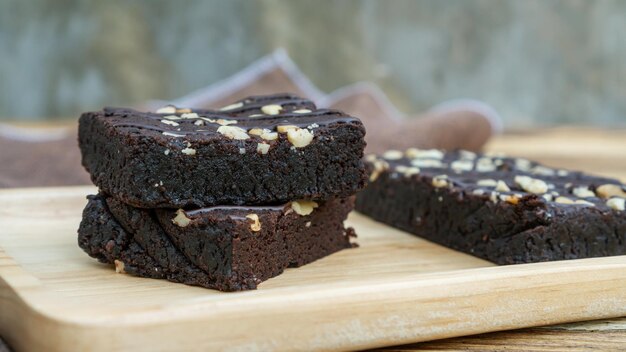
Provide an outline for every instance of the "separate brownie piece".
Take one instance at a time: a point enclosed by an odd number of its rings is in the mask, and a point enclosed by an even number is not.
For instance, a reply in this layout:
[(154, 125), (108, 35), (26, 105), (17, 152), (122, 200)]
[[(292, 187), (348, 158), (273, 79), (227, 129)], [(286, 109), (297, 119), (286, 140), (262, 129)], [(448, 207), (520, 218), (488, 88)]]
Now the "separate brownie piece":
[(289, 95), (276, 95), (260, 97), (251, 97), (217, 111), (180, 109), (169, 106), (152, 113), (144, 113), (126, 109), (106, 108), (102, 111), (84, 113), (79, 120), (79, 142), (82, 154), (82, 162), (94, 182), (104, 193), (112, 195), (133, 206), (144, 208), (173, 208), (202, 207), (214, 205), (246, 205), (283, 203), (295, 199), (315, 199), (341, 198), (351, 196), (365, 185), (366, 175), (362, 160), (365, 130), (361, 122), (338, 111), (317, 109), (312, 102)]
[(479, 155), (466, 151), (444, 153), (438, 150), (409, 149), (405, 152), (389, 151), (379, 157), (371, 155), (366, 157), (370, 175), (370, 184), (357, 196), (356, 209), (374, 219), (451, 248), (462, 251), (499, 264), (522, 263), (626, 254), (626, 214), (625, 208), (626, 188), (618, 180), (592, 176), (578, 172), (552, 169), (524, 159), (491, 154)]
[(254, 289), (261, 282), (282, 273), (285, 268), (301, 266), (340, 250), (351, 247), (349, 237), (354, 236), (353, 229), (344, 229), (343, 222), (353, 207), (354, 198), (335, 199), (324, 202), (298, 201), (276, 206), (219, 206), (191, 211), (159, 209), (152, 210), (135, 208), (111, 197), (99, 195), (89, 197), (78, 233), (78, 244), (86, 253), (104, 263), (115, 264), (116, 270), (143, 277), (165, 279), (175, 282), (227, 291)]

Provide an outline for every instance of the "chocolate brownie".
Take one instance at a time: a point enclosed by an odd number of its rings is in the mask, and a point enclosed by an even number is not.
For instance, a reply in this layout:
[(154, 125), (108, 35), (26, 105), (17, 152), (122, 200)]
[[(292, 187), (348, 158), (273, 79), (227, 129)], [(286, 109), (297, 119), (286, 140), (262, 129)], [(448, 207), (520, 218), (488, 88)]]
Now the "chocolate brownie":
[(351, 196), (365, 185), (366, 175), (362, 160), (365, 130), (360, 120), (335, 110), (319, 109), (310, 101), (286, 94), (267, 96), (250, 97), (216, 111), (183, 109), (168, 106), (153, 113), (116, 108), (106, 108), (102, 111), (84, 113), (79, 120), (79, 142), (82, 154), (82, 163), (90, 174), (93, 182), (105, 193), (114, 196), (130, 205), (143, 208), (174, 208), (203, 207), (215, 205), (242, 205), (275, 204), (296, 199), (311, 199), (315, 200)]
[(89, 197), (79, 229), (78, 244), (86, 253), (104, 263), (115, 264), (116, 270), (143, 277), (169, 280), (175, 282), (227, 291), (254, 289), (260, 282), (280, 274), (286, 267), (298, 267), (343, 249), (352, 247), (349, 238), (354, 235), (353, 229), (344, 229), (343, 222), (353, 207), (354, 197), (329, 200), (325, 202), (299, 201), (273, 206), (221, 206), (197, 209), (190, 211), (166, 209), (144, 209), (132, 207), (112, 197), (97, 195)]
[(356, 209), (372, 218), (440, 244), (500, 264), (535, 262), (626, 254), (626, 214), (625, 208), (626, 188), (618, 180), (593, 176), (579, 172), (553, 169), (522, 158), (510, 158), (495, 154), (477, 154), (466, 151), (444, 153), (438, 150), (409, 149), (405, 152), (389, 151), (380, 156), (368, 155), (366, 159), (370, 174), (370, 185), (357, 196)]

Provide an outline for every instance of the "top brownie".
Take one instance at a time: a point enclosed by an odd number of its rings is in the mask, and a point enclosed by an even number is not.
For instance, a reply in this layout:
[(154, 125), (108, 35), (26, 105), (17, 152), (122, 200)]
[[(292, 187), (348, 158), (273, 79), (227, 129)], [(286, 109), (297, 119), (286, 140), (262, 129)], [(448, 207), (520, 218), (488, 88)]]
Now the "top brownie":
[(365, 130), (360, 120), (335, 110), (319, 109), (310, 101), (287, 94), (250, 97), (216, 110), (200, 110), (167, 106), (152, 113), (119, 108), (106, 108), (102, 111), (83, 113), (79, 121), (79, 142), (84, 166), (91, 175), (92, 180), (102, 191), (136, 207), (149, 208), (168, 208), (199, 207), (216, 205), (273, 204), (300, 199), (324, 199), (350, 196), (365, 185), (366, 173), (362, 161)]

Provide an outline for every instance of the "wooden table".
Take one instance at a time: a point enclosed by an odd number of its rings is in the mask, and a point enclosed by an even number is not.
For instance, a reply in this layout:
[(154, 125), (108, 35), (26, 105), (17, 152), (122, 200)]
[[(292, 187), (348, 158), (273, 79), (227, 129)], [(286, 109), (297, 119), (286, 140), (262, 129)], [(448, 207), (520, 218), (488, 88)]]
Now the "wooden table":
[[(512, 133), (495, 137), (489, 144), (486, 149), (537, 160), (554, 167), (578, 169), (623, 178), (626, 173), (626, 130), (600, 130), (585, 128), (562, 128), (537, 131)], [(385, 348), (388, 351), (464, 350), (487, 351), (535, 351), (588, 350), (593, 348), (604, 350), (616, 350), (626, 348), (626, 318), (603, 321), (586, 322), (555, 326), (542, 327), (494, 333)], [(4, 352), (5, 348), (0, 341), (0, 352)]]

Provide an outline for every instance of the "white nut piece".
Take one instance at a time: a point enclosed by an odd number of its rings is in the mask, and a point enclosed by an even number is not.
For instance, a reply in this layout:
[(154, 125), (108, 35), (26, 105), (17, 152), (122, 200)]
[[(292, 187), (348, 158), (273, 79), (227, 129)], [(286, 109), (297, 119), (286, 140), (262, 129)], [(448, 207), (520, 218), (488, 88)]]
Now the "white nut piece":
[(123, 274), (126, 273), (125, 270), (125, 265), (123, 261), (115, 259), (114, 262), (115, 268), (115, 272)]
[(549, 202), (553, 200), (553, 195), (551, 194), (543, 194), (542, 196), (545, 200)]
[(510, 192), (510, 189), (507, 184), (503, 181), (502, 180), (498, 180), (496, 185), (495, 190), (499, 192)]
[(244, 104), (241, 102), (237, 102), (223, 107), (218, 110), (223, 111), (227, 111), (237, 109), (243, 107)]
[(199, 115), (196, 113), (188, 112), (190, 113), (184, 113), (179, 116), (183, 119), (195, 119), (199, 118)]
[(389, 169), (389, 164), (385, 161), (381, 159), (377, 159), (373, 161), (374, 170), (371, 173), (369, 178), (370, 182), (374, 182), (379, 176), (383, 171)]
[(261, 230), (261, 223), (257, 214), (252, 213), (252, 214), (245, 215), (247, 216), (245, 217), (253, 221), (252, 222), (250, 226), (250, 227), (252, 231), (257, 232)]
[(179, 123), (178, 123), (174, 121), (163, 119), (165, 120), (161, 120), (160, 122), (168, 125), (175, 126), (179, 126)]
[(519, 170), (527, 172), (531, 170), (532, 165), (531, 161), (526, 159), (521, 158), (517, 158), (516, 160), (515, 158), (515, 167)]
[(444, 155), (445, 154), (441, 151), (436, 149), (426, 149), (426, 150), (415, 148), (410, 148), (405, 151), (408, 158), (414, 158), (412, 159), (418, 158), (435, 159), (439, 159), (439, 160), (443, 159)]
[(548, 176), (553, 176), (555, 175), (555, 171), (552, 169), (544, 166), (538, 165), (531, 169), (531, 171), (532, 173), (537, 175)]
[(573, 189), (572, 192), (574, 195), (580, 198), (584, 198), (595, 197), (595, 193), (589, 189), (590, 188), (584, 186), (580, 186)]
[(180, 227), (184, 227), (188, 226), (191, 221), (186, 215), (186, 214), (183, 209), (179, 209), (176, 211), (176, 215), (172, 220), (173, 223)]
[(615, 196), (619, 197), (626, 198), (626, 191), (624, 190), (624, 186), (619, 185), (615, 184), (605, 184), (596, 188), (596, 192), (598, 196), (604, 199), (607, 199)]
[(165, 106), (156, 110), (156, 113), (161, 114), (175, 114), (176, 112), (176, 107), (172, 105), (168, 105), (166, 106)]
[(491, 158), (483, 157), (477, 160), (475, 168), (477, 172), (489, 172), (494, 171), (496, 170), (496, 166)]
[(420, 173), (420, 169), (414, 166), (408, 167), (404, 165), (399, 165), (395, 167), (396, 171), (403, 174), (405, 177), (409, 177)]
[(237, 124), (239, 122), (236, 120), (223, 119), (219, 119), (215, 122), (220, 125), (225, 126), (233, 124)]
[(318, 203), (308, 200), (300, 200), (296, 201), (292, 201), (291, 203), (291, 207), (294, 211), (296, 213), (302, 216), (304, 216), (308, 215), (312, 213), (314, 209), (318, 207)]
[(574, 201), (575, 204), (579, 204), (589, 206), (595, 206), (595, 204), (585, 200), (584, 200), (579, 199)]
[(497, 185), (497, 181), (493, 179), (482, 179), (477, 181), (477, 185), (479, 186), (490, 187), (496, 187)]
[(261, 110), (264, 114), (271, 115), (275, 115), (279, 114), (282, 109), (283, 109), (282, 106), (274, 104), (269, 104), (271, 105), (266, 105), (262, 107), (261, 106)]
[(383, 158), (389, 160), (398, 160), (404, 157), (404, 153), (398, 150), (389, 150), (382, 154), (382, 156)]
[(270, 145), (266, 143), (258, 143), (257, 146), (256, 151), (259, 153), (264, 155), (267, 154), (270, 148)]
[(500, 195), (500, 200), (501, 200), (514, 205), (518, 204), (520, 199), (521, 199), (521, 195), (517, 194), (509, 194), (505, 195)]
[(195, 155), (196, 153), (196, 149), (188, 147), (186, 148), (181, 150), (181, 154), (182, 153), (186, 155)]
[(250, 138), (250, 137), (246, 132), (245, 130), (239, 127), (233, 126), (220, 126), (217, 130), (217, 132), (222, 134), (231, 139), (240, 140), (246, 140)]
[(559, 196), (558, 198), (557, 196), (555, 200), (553, 200), (557, 203), (564, 204), (574, 204), (574, 201), (571, 199), (563, 196)]
[(548, 187), (547, 183), (539, 179), (532, 178), (528, 176), (517, 175), (519, 176), (515, 176), (515, 183), (519, 185), (521, 188), (527, 192), (537, 194), (543, 194), (548, 191)]
[(626, 199), (624, 198), (618, 197), (614, 197), (606, 201), (606, 205), (612, 209), (620, 211), (622, 211), (626, 210)]
[(411, 160), (411, 165), (421, 168), (443, 168), (444, 164), (439, 160), (435, 159), (415, 159)]
[(450, 166), (455, 172), (471, 171), (473, 169), (474, 165), (473, 161), (469, 160), (456, 160), (451, 163)]
[(205, 124), (204, 120), (200, 119), (199, 119), (193, 123), (195, 124), (193, 125), (199, 126), (203, 126)]
[(287, 132), (287, 138), (290, 143), (297, 148), (301, 148), (305, 147), (310, 144), (314, 137), (313, 133), (306, 129), (301, 129), (292, 129)]
[(278, 126), (277, 127), (277, 131), (280, 133), (286, 133), (291, 130), (292, 130), (300, 128), (294, 125), (280, 125)]
[(307, 113), (311, 113), (312, 111), (308, 109), (297, 109), (299, 110), (294, 110), (293, 113), (302, 114)]
[(460, 158), (463, 160), (472, 160), (476, 159), (477, 155), (476, 153), (466, 150), (460, 150), (459, 153)]
[(449, 184), (447, 175), (439, 175), (432, 178), (432, 185), (437, 188), (440, 188), (448, 186)]

